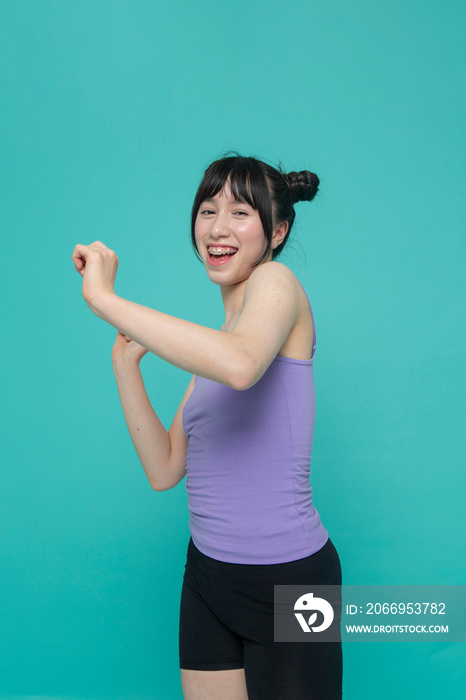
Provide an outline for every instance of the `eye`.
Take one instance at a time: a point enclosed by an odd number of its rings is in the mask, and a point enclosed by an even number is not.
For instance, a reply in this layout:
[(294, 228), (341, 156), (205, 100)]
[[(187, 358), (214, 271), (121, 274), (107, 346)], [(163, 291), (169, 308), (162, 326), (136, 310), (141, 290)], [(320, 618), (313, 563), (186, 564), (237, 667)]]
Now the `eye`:
[(213, 210), (205, 209), (201, 210), (200, 211), (201, 214), (206, 214), (208, 215), (214, 213)]
[(248, 212), (244, 211), (240, 210), (242, 211), (237, 211), (234, 213), (241, 215), (248, 216)]

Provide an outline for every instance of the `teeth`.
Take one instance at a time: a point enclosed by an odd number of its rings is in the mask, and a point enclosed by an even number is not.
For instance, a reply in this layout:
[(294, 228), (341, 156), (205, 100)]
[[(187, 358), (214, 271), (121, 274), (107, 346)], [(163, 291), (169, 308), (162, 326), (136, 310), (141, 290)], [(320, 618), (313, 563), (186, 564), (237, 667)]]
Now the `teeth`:
[(209, 247), (208, 249), (210, 254), (213, 255), (218, 255), (233, 254), (237, 251), (235, 249), (229, 248), (213, 247)]

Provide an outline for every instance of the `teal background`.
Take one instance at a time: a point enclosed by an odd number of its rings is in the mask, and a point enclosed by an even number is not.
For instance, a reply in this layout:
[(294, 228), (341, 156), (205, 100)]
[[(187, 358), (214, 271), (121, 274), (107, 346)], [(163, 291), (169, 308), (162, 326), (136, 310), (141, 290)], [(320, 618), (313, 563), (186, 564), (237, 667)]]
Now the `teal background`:
[[(75, 244), (101, 240), (120, 256), (116, 288), (118, 295), (215, 328), (223, 322), (219, 291), (208, 282), (189, 245), (190, 206), (205, 166), (229, 148), (284, 164), (287, 170), (311, 169), (321, 177), (321, 193), (311, 205), (298, 204), (294, 241), (281, 259), (295, 271), (310, 296), (318, 328), (315, 373), (317, 408), (311, 478), (316, 506), (339, 552), (346, 584), (465, 584), (464, 452), (465, 204), (465, 5), (455, 0), (330, 1), (198, 2), (19, 0), (0, 8), (2, 301), (2, 480), (0, 494), (0, 698), (180, 700), (177, 635), (179, 597), (189, 531), (184, 482), (164, 493), (151, 491), (126, 429), (109, 358), (116, 330), (92, 315), (81, 296), (81, 281), (70, 258)], [(411, 698), (464, 698), (466, 645), (445, 643), (344, 645), (344, 697), (348, 700)], [(151, 400), (167, 427), (190, 378), (151, 355), (141, 365)]]

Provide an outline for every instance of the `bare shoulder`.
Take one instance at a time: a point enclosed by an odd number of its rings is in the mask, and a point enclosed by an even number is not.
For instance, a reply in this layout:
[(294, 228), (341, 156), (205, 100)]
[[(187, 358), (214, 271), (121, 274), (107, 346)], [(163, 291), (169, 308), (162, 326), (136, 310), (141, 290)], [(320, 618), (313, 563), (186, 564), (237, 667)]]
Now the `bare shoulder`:
[(313, 343), (313, 327), (309, 304), (303, 287), (292, 271), (285, 265), (276, 261), (270, 261), (257, 267), (249, 277), (245, 290), (243, 306), (244, 312), (243, 317), (247, 317), (254, 329), (259, 325), (266, 324), (280, 335), (278, 355), (301, 360), (307, 360), (311, 358)]
[(250, 276), (245, 291), (245, 299), (251, 293), (261, 288), (266, 287), (270, 293), (274, 291), (276, 294), (290, 296), (297, 299), (302, 289), (299, 281), (292, 271), (285, 265), (277, 261), (271, 261), (262, 264), (256, 268)]

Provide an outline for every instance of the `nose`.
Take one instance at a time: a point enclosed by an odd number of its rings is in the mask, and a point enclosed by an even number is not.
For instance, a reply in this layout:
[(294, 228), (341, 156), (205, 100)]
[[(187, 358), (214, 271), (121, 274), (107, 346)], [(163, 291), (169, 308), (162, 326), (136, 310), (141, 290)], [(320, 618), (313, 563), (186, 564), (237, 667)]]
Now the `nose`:
[(211, 229), (211, 234), (212, 238), (216, 239), (227, 237), (230, 235), (230, 231), (228, 223), (228, 217), (226, 214), (218, 213), (218, 214), (213, 221)]

